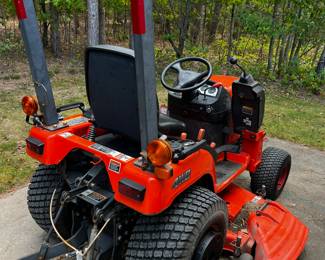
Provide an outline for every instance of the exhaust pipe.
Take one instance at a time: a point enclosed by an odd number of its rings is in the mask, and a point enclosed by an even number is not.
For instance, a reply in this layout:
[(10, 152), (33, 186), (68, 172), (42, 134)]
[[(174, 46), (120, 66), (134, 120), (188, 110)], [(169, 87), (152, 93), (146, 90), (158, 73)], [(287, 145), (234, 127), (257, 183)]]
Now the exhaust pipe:
[(38, 25), (33, 1), (29, 0), (14, 0), (17, 16), (19, 20), (19, 25), (27, 55), (37, 97), (43, 117), (43, 121), (44, 125), (49, 126), (58, 123), (58, 114), (56, 108), (51, 85), (42, 42), (41, 39)]

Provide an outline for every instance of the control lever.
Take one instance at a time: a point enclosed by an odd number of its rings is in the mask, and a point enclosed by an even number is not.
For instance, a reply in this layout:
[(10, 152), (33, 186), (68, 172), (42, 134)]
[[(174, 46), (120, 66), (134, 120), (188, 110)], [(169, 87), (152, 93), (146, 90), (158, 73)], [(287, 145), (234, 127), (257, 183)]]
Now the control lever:
[(245, 70), (238, 64), (238, 62), (237, 58), (233, 57), (230, 57), (229, 59), (229, 63), (233, 65), (238, 67), (242, 72), (242, 74), (239, 80), (239, 82), (252, 85), (256, 82), (251, 74), (247, 74)]
[(243, 73), (244, 78), (246, 78), (247, 75), (245, 70), (238, 64), (238, 62), (237, 58), (233, 57), (230, 57), (229, 59), (229, 63), (233, 65), (238, 67)]
[(205, 136), (205, 129), (203, 129), (201, 128), (198, 133), (197, 140), (197, 141), (201, 141)]

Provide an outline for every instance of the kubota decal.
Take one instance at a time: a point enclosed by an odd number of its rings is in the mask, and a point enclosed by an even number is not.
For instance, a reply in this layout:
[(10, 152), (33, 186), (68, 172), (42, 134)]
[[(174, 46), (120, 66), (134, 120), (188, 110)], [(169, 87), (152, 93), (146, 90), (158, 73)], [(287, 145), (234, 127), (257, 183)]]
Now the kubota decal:
[(173, 190), (174, 189), (178, 187), (182, 184), (189, 180), (191, 175), (191, 169), (190, 169), (186, 171), (176, 178), (174, 182), (172, 188), (173, 186)]

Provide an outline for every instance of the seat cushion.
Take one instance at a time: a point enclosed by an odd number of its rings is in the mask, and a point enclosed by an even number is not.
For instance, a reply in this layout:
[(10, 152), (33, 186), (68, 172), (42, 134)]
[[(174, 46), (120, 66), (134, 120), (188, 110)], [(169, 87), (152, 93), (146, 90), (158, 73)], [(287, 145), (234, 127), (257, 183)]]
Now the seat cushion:
[(185, 123), (176, 119), (170, 117), (164, 114), (160, 113), (159, 114), (159, 132), (166, 135), (177, 136), (186, 131), (186, 127)]

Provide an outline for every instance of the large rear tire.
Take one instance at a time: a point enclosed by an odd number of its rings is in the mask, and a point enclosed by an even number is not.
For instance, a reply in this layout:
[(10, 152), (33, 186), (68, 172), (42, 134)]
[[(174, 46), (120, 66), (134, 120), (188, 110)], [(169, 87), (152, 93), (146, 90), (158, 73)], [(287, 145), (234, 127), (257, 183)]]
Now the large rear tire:
[(56, 188), (56, 191), (53, 202), (53, 215), (55, 215), (60, 206), (60, 198), (63, 191), (65, 187), (65, 183), (64, 179), (61, 174), (57, 173), (57, 167), (54, 165), (50, 166), (40, 165), (36, 170), (31, 179), (28, 189), (28, 194), (27, 199), (29, 212), (34, 220), (43, 230), (48, 231), (51, 226), (49, 211), (51, 196)]
[(222, 252), (227, 230), (228, 219), (228, 215), (226, 203), (214, 193), (207, 189), (197, 186), (191, 188), (183, 194), (175, 201), (171, 207), (159, 215), (153, 216), (140, 216), (131, 235), (126, 253), (126, 259), (193, 259), (197, 260), (206, 259), (217, 259)]
[(291, 164), (291, 157), (289, 153), (281, 149), (272, 147), (267, 147), (263, 152), (262, 160), (261, 164), (258, 168), (255, 173), (251, 173), (251, 190), (255, 193), (262, 189), (262, 186), (265, 185), (266, 189), (266, 198), (273, 200), (275, 200), (279, 197), (282, 192), (288, 178), (290, 172)]

